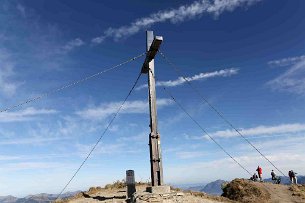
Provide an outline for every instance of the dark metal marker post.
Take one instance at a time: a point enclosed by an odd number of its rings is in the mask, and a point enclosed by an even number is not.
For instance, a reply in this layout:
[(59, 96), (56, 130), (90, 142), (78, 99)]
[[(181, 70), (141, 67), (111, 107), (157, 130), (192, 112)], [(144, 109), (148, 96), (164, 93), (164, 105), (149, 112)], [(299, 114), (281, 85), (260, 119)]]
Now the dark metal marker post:
[(127, 197), (129, 200), (136, 191), (135, 180), (135, 178), (134, 171), (132, 170), (127, 170), (126, 173), (126, 177), (127, 193)]

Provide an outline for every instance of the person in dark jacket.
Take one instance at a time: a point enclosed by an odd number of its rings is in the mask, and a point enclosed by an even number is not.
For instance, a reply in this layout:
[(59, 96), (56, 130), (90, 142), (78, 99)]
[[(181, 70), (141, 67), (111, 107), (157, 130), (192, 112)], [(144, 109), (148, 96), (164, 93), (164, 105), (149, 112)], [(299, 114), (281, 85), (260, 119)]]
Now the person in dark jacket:
[(271, 172), (272, 180), (275, 180), (276, 179), (276, 175), (273, 169)]
[(292, 183), (295, 184), (297, 184), (297, 176), (296, 175), (297, 173), (292, 170), (291, 171)]
[(292, 172), (291, 169), (288, 173), (291, 184), (292, 182)]
[(272, 171), (271, 171), (271, 175), (273, 182), (273, 183), (278, 184), (280, 184), (281, 180), (281, 179), (278, 175), (277, 177), (273, 169)]
[(257, 174), (255, 172), (252, 177), (249, 179), (256, 182), (258, 178)]

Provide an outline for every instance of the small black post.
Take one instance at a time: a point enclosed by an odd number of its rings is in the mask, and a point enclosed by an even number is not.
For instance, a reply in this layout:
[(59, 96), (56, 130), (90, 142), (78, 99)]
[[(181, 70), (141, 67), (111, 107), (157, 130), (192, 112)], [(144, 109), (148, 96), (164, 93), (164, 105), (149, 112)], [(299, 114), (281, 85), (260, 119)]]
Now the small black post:
[(135, 183), (135, 179), (134, 170), (127, 170), (126, 173), (126, 177), (127, 193), (127, 199), (130, 199), (132, 196), (136, 191)]

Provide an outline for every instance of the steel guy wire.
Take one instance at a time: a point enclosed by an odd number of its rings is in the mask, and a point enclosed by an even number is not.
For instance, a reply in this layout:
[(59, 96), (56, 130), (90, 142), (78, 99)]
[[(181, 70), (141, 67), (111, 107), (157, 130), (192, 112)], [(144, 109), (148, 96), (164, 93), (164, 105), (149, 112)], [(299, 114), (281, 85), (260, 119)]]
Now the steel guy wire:
[(175, 70), (177, 75), (179, 76), (179, 73), (181, 76), (191, 88), (215, 113), (233, 129), (237, 132), (239, 136), (240, 136), (251, 146), (266, 160), (276, 169), (284, 176), (287, 176), (277, 167), (256, 147), (234, 126), (227, 118), (202, 95), (197, 88), (195, 88), (187, 78), (183, 75), (181, 70), (172, 62), (160, 51), (159, 52), (164, 60)]
[(0, 109), (0, 113), (6, 112), (16, 108), (20, 107), (24, 105), (41, 99), (53, 94), (61, 91), (68, 88), (75, 86), (88, 80), (93, 78), (110, 71), (120, 67), (141, 57), (145, 55), (146, 54), (145, 52), (141, 54), (131, 58), (119, 64), (115, 65), (111, 67), (101, 71), (94, 74), (75, 81), (69, 83), (61, 86), (55, 89), (53, 89), (37, 96), (32, 98), (30, 98), (19, 103), (5, 108)]
[[(253, 175), (242, 165), (231, 155), (230, 154), (229, 152), (225, 150), (223, 146), (218, 143), (201, 125), (195, 120), (183, 106), (178, 102), (177, 101), (173, 95), (166, 89), (164, 85), (162, 85), (163, 90), (164, 90), (169, 97), (176, 103), (185, 114), (187, 114), (190, 119), (206, 134), (221, 150), (227, 155), (236, 163), (251, 176)], [(151, 73), (155, 79), (156, 81), (156, 78), (151, 70), (152, 69), (149, 69)]]
[(61, 191), (58, 195), (55, 201), (59, 198), (71, 182), (75, 177), (85, 163), (91, 155), (92, 153), (100, 142), (103, 137), (110, 127), (115, 119), (118, 115), (121, 110), (129, 97), (133, 91), (139, 80), (142, 73), (140, 72), (132, 87), (127, 95), (121, 104), (112, 118), (103, 132), (97, 141), (88, 154), (79, 167), (75, 172), (73, 175)]

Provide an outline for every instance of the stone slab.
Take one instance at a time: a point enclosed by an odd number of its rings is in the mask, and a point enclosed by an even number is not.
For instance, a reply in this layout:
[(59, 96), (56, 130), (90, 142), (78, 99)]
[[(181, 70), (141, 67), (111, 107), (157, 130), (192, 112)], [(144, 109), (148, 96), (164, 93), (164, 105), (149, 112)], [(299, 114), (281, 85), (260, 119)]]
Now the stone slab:
[(150, 186), (146, 188), (146, 191), (150, 193), (157, 194), (161, 194), (170, 193), (170, 186), (166, 185), (161, 185), (163, 186)]

